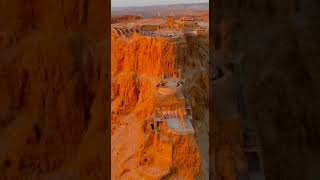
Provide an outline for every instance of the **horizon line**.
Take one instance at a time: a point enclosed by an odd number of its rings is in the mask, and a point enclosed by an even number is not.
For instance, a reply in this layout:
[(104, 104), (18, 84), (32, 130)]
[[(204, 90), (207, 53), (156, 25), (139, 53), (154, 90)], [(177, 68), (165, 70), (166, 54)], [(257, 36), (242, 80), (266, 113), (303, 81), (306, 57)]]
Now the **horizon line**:
[(139, 5), (123, 6), (112, 6), (112, 2), (111, 5), (111, 11), (113, 7), (114, 8), (125, 8), (140, 7), (145, 7), (158, 6), (173, 5), (180, 5), (195, 4), (209, 4), (209, 0), (208, 2), (202, 2), (186, 3), (180, 3), (166, 4), (162, 3), (164, 4), (160, 3), (161, 4), (146, 5)]

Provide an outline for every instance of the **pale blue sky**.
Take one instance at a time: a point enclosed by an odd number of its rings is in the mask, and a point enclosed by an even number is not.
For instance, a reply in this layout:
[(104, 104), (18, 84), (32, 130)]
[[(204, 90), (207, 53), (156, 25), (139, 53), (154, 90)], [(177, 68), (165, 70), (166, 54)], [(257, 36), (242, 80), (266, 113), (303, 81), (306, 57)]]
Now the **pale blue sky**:
[(112, 7), (121, 7), (138, 6), (155, 5), (156, 5), (165, 4), (163, 5), (170, 4), (174, 4), (191, 3), (201, 3), (205, 2), (206, 3), (210, 1), (208, 0), (112, 0), (111, 3), (112, 3)]

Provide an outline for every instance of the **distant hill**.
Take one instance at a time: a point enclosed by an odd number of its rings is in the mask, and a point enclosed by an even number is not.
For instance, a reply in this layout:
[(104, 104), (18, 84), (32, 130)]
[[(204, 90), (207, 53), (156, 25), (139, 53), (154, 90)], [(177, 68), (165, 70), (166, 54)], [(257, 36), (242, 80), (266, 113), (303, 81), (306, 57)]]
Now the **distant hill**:
[(123, 15), (125, 16), (112, 16), (111, 21), (112, 25), (114, 23), (124, 22), (128, 22), (138, 20), (142, 18), (139, 16), (127, 15)]
[(209, 9), (209, 3), (193, 3), (191, 4), (183, 4), (163, 5), (142, 6), (132, 7), (112, 7), (112, 16), (117, 16), (132, 15), (146, 17), (144, 18), (150, 17), (159, 16), (157, 17), (173, 16), (179, 16), (192, 15), (195, 13), (199, 13), (207, 11), (208, 13)]

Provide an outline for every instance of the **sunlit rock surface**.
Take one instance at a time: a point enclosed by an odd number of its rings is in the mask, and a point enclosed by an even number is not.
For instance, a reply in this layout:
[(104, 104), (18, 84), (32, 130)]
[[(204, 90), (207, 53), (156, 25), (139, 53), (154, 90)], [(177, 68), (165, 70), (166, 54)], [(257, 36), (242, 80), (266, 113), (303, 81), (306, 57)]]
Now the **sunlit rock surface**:
[[(208, 81), (208, 36), (198, 36), (184, 35), (180, 38), (150, 37), (142, 35), (135, 31), (120, 27), (113, 33), (112, 40), (112, 162), (114, 166), (112, 169), (112, 177), (116, 179), (141, 178), (159, 179), (163, 178), (172, 179), (191, 179), (208, 177)], [(172, 76), (178, 73), (186, 80), (185, 89), (189, 97), (193, 112), (193, 125), (195, 130), (195, 134), (186, 135), (172, 134), (162, 134), (158, 142), (153, 142), (154, 138), (152, 134), (147, 132), (145, 122), (147, 117), (151, 116), (157, 107), (157, 104), (154, 98), (157, 83), (161, 81), (163, 75)], [(149, 140), (145, 141), (145, 135), (150, 136)], [(166, 99), (167, 102), (175, 100)]]

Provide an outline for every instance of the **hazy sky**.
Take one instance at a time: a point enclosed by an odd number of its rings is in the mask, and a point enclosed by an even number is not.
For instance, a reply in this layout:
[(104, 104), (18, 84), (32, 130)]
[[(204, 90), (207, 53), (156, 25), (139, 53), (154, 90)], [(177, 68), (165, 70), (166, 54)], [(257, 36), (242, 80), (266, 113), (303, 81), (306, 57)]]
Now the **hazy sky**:
[(111, 3), (112, 3), (112, 7), (120, 7), (137, 6), (155, 5), (164, 4), (171, 4), (194, 3), (198, 3), (209, 2), (209, 0), (112, 0)]

